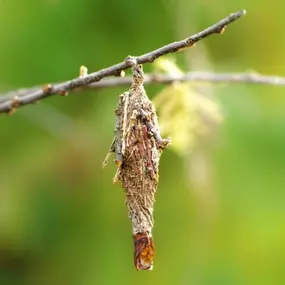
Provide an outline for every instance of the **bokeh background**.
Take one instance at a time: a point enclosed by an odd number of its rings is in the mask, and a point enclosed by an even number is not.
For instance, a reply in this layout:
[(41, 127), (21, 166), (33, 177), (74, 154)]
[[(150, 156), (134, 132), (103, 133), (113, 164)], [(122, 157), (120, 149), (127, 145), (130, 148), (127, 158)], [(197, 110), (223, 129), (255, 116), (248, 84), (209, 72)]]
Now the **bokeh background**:
[[(258, 86), (242, 84), (192, 84), (188, 87), (190, 108), (188, 113), (184, 111), (181, 121), (174, 120), (175, 125), (165, 124), (166, 132), (176, 131), (171, 148), (163, 154), (160, 170), (160, 183), (156, 198), (154, 238), (157, 253), (153, 272), (137, 272), (133, 265), (133, 248), (130, 223), (120, 185), (111, 185), (116, 166), (111, 163), (103, 170), (101, 165), (112, 139), (114, 116), (118, 96), (126, 87), (79, 92), (66, 97), (56, 96), (18, 110), (13, 116), (1, 115), (0, 188), (0, 285), (24, 284), (41, 285), (137, 284), (254, 285), (285, 284), (285, 93), (282, 87)], [(184, 38), (219, 20), (230, 13), (243, 8), (247, 9), (247, 15), (230, 26), (222, 36), (212, 36), (197, 44), (194, 48), (173, 56), (177, 67), (185, 71), (215, 71), (220, 72), (257, 71), (261, 73), (281, 75), (285, 73), (284, 1), (208, 1), (162, 0), (158, 1), (48, 0), (0, 0), (0, 91), (71, 79), (78, 76), (80, 64), (87, 66), (91, 72), (121, 61), (128, 55), (139, 55), (173, 41)], [(148, 95), (155, 100), (164, 94), (168, 98), (182, 98), (167, 86), (147, 86)], [(156, 65), (145, 65), (146, 72), (154, 72)], [(191, 98), (205, 100), (206, 104), (192, 103)], [(180, 142), (178, 129), (186, 140)], [(199, 121), (191, 128), (192, 118)]]

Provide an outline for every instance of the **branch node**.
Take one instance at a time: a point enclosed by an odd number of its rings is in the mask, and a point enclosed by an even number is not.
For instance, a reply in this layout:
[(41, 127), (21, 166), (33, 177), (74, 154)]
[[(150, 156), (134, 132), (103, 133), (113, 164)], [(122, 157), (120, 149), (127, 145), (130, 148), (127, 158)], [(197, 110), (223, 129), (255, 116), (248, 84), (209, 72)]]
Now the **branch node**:
[(18, 99), (21, 99), (17, 96), (15, 96), (11, 101), (10, 108), (11, 109), (7, 111), (7, 113), (9, 116), (15, 113), (17, 109), (20, 105), (20, 100)]
[(21, 99), (17, 96), (16, 96), (12, 99), (11, 106), (13, 108), (18, 108), (20, 105), (20, 100), (18, 99)]
[(57, 93), (61, 96), (66, 97), (68, 94), (69, 93), (65, 90), (61, 90)]
[(186, 43), (187, 47), (194, 47), (196, 42), (197, 41), (193, 40), (191, 37), (186, 39)]
[(147, 58), (147, 62), (149, 63), (153, 63), (157, 58), (158, 57), (154, 54), (152, 55), (151, 55)]
[(226, 25), (221, 27), (217, 30), (218, 35), (219, 34), (223, 34), (225, 31), (227, 27)]
[(42, 89), (44, 93), (44, 94), (48, 94), (52, 91), (53, 87), (52, 84), (47, 84), (45, 85), (44, 85)]
[(133, 68), (134, 67), (138, 65), (138, 63), (137, 58), (129, 55), (129, 57), (128, 55), (125, 59), (126, 64), (131, 67)]

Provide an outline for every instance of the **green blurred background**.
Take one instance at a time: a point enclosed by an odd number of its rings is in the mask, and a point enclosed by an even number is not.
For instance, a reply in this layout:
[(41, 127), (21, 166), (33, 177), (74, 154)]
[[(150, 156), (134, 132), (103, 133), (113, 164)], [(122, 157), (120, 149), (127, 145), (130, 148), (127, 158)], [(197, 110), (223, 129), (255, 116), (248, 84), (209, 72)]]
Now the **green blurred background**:
[[(0, 284), (66, 285), (113, 284), (193, 284), (198, 285), (285, 284), (285, 174), (285, 98), (284, 89), (276, 87), (226, 84), (222, 85), (199, 84), (196, 88), (205, 95), (210, 96), (220, 108), (224, 122), (206, 135), (195, 136), (196, 144), (190, 146), (187, 153), (178, 152), (174, 146), (165, 152), (161, 160), (159, 189), (156, 197), (154, 238), (157, 253), (153, 272), (136, 272), (133, 263), (133, 248), (130, 223), (124, 203), (124, 195), (119, 185), (111, 185), (115, 167), (112, 163), (103, 171), (101, 165), (111, 141), (118, 95), (127, 88), (116, 88), (75, 93), (67, 97), (56, 96), (18, 110), (13, 116), (1, 116), (0, 189)], [(179, 67), (187, 71), (192, 70), (228, 72), (255, 70), (262, 73), (281, 75), (285, 73), (284, 1), (246, 1), (166, 0), (162, 1), (44, 0), (0, 0), (0, 91), (71, 79), (78, 76), (80, 65), (86, 65), (91, 72), (121, 61), (128, 55), (138, 55), (197, 32), (227, 15), (242, 8), (247, 9), (247, 16), (230, 26), (222, 36), (212, 36), (176, 57)], [(166, 86), (146, 86), (151, 99)], [(153, 72), (153, 65), (145, 65), (146, 72)]]

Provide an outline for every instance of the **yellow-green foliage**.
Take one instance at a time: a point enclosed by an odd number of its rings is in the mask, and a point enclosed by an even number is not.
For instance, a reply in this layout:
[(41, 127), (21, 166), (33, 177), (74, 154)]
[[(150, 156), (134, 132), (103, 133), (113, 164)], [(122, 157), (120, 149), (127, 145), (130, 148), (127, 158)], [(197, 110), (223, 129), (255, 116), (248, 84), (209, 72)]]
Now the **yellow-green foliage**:
[[(183, 154), (190, 152), (194, 148), (199, 136), (209, 135), (213, 125), (221, 122), (222, 118), (219, 107), (213, 99), (198, 92), (192, 84), (188, 82), (175, 82), (168, 86), (156, 95), (153, 101), (158, 111), (161, 130), (163, 136), (170, 136), (173, 142), (172, 146), (178, 153)], [(165, 58), (159, 58), (155, 64), (157, 69), (174, 76), (182, 75), (183, 73), (178, 67), (175, 62)]]

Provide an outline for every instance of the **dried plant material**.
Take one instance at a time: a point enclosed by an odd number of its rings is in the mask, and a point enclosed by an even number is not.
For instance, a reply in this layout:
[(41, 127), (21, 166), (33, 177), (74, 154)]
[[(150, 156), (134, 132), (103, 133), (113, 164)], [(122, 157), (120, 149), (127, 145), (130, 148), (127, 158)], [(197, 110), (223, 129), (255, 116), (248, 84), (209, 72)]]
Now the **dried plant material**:
[(129, 58), (125, 60), (132, 65), (133, 81), (129, 91), (120, 95), (116, 113), (117, 120), (116, 124), (115, 137), (103, 165), (106, 165), (109, 156), (111, 152), (115, 152), (115, 162), (117, 165), (117, 170), (113, 182), (121, 180), (126, 196), (126, 203), (128, 207), (129, 218), (132, 220), (132, 229), (135, 249), (134, 256), (134, 260), (137, 270), (151, 270), (153, 265), (154, 249), (152, 236), (153, 218), (153, 207), (155, 199), (154, 197), (158, 184), (159, 159), (162, 152), (169, 144), (170, 140), (161, 138), (158, 122), (154, 106), (147, 96), (143, 86), (143, 75), (142, 66), (137, 64), (134, 59)]
[[(177, 81), (166, 87), (159, 93), (155, 97), (153, 101), (159, 112), (160, 118), (161, 134), (171, 136), (174, 143), (173, 147), (179, 154), (184, 155), (192, 151), (196, 145), (200, 137), (209, 135), (213, 129), (213, 126), (219, 124), (222, 120), (222, 116), (217, 102), (210, 98), (196, 91), (192, 84), (188, 82), (179, 82)], [(158, 69), (168, 73), (172, 76), (179, 78), (184, 74), (177, 66), (174, 61), (162, 58), (157, 60), (156, 65)]]

